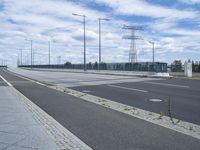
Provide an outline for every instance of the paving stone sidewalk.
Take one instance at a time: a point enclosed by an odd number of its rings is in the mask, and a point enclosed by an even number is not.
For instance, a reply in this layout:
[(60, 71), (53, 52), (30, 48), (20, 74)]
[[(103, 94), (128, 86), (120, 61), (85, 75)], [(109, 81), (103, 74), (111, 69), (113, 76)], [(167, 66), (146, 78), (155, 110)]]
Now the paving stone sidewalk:
[(12, 94), (9, 89), (10, 87), (5, 86), (1, 86), (0, 89), (0, 150), (53, 150), (57, 150), (59, 149), (55, 142), (53, 140), (44, 130), (39, 123), (35, 120), (30, 112), (28, 112)]

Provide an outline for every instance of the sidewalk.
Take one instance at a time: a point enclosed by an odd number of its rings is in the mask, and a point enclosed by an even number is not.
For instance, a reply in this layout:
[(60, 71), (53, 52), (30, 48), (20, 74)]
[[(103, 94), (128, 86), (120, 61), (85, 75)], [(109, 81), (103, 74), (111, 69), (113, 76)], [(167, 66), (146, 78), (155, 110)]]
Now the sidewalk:
[(59, 149), (51, 137), (45, 132), (43, 127), (34, 119), (30, 112), (26, 110), (20, 102), (14, 97), (9, 89), (11, 87), (5, 86), (0, 86), (0, 149), (3, 150), (31, 150), (35, 149), (40, 150), (57, 150)]

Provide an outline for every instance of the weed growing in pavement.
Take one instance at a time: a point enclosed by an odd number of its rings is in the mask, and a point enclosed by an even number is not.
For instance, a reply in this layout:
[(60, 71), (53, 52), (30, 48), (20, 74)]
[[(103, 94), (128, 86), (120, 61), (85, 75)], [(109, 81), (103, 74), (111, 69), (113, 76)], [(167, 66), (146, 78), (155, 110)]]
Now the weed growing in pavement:
[(106, 102), (106, 100), (102, 99), (98, 99), (98, 102)]
[(169, 95), (168, 102), (168, 115), (170, 118), (171, 122), (175, 125), (179, 123), (181, 121), (179, 120), (176, 122), (174, 121), (173, 114), (171, 110), (171, 99)]
[(87, 94), (82, 94), (78, 97), (82, 97), (86, 95)]
[(193, 130), (193, 127), (190, 126), (189, 129), (190, 131)]
[(127, 108), (127, 107), (123, 109), (126, 111), (130, 111), (131, 109), (132, 108)]
[(158, 119), (162, 119), (163, 115), (163, 112), (160, 112), (160, 115)]

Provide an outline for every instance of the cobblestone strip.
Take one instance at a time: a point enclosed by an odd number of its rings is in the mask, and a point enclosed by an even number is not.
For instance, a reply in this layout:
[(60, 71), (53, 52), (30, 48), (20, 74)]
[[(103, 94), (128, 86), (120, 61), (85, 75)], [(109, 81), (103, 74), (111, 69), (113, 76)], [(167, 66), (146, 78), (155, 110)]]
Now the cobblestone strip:
[(200, 126), (192, 123), (187, 122), (173, 118), (173, 123), (171, 119), (171, 118), (167, 116), (163, 116), (162, 114), (159, 114), (141, 109), (127, 105), (116, 102), (106, 99), (95, 96), (77, 91), (67, 88), (62, 88), (55, 86), (47, 86), (49, 87), (65, 93), (82, 99), (99, 105), (118, 111), (132, 116), (137, 118), (142, 119), (155, 124), (168, 128), (193, 137), (199, 139), (200, 139)]
[(60, 148), (62, 150), (92, 150), (92, 148), (91, 148), (74, 135), (60, 124), (54, 119), (36, 105), (27, 98), (17, 90), (13, 87), (10, 87), (10, 89), (13, 94), (24, 106), (26, 110), (31, 112), (33, 116), (41, 125), (45, 130), (52, 138), (55, 142)]

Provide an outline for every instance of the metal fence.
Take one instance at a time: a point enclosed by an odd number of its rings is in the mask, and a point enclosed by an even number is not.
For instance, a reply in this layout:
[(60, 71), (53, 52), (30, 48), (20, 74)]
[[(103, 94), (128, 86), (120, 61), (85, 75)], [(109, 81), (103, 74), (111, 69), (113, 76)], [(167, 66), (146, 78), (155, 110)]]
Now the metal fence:
[(7, 69), (7, 66), (1, 65), (0, 64), (0, 69), (3, 69), (1, 68), (6, 69)]
[[(101, 63), (99, 66), (98, 63), (90, 63), (86, 64), (87, 71), (88, 70), (99, 70), (97, 69), (104, 70), (109, 70), (134, 71), (141, 71), (158, 72), (167, 72), (167, 63), (157, 62), (154, 63), (150, 62), (140, 62), (136, 63)], [(41, 68), (58, 69), (84, 69), (84, 65), (82, 64), (77, 64), (65, 63), (67, 64), (43, 65), (20, 65), (17, 67), (34, 68)]]

